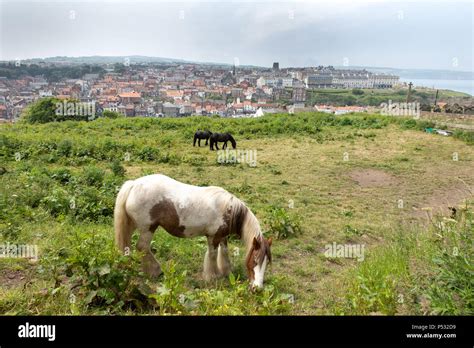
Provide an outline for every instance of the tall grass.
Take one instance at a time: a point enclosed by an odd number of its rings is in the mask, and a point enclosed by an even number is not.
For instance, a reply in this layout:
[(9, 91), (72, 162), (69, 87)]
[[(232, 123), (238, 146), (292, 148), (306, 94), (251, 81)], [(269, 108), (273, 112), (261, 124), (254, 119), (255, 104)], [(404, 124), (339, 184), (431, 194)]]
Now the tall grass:
[(434, 224), (425, 230), (420, 226), (414, 230), (400, 230), (386, 245), (375, 250), (366, 257), (366, 261), (356, 268), (348, 287), (344, 304), (336, 312), (347, 314), (379, 314), (391, 315), (403, 313), (403, 307), (407, 305), (416, 309), (418, 314), (467, 315), (474, 315), (474, 272), (473, 261), (474, 251), (473, 246), (474, 230), (473, 205), (467, 207), (454, 219), (439, 217), (435, 220)]

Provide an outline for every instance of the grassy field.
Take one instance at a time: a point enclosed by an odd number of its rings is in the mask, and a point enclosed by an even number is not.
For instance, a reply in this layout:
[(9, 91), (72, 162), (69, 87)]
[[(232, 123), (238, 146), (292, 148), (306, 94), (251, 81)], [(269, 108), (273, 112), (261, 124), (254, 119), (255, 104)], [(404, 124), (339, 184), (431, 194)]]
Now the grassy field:
[[(360, 114), (337, 117), (325, 114), (308, 113), (294, 115), (269, 115), (256, 119), (229, 119), (194, 117), (183, 119), (101, 119), (91, 122), (68, 122), (33, 125), (24, 124), (2, 125), (0, 129), (1, 165), (5, 171), (1, 176), (0, 221), (0, 243), (38, 245), (38, 261), (16, 258), (0, 258), (0, 314), (271, 314), (362, 314), (474, 314), (472, 275), (473, 237), (474, 138), (472, 133), (458, 131), (453, 138), (423, 132), (429, 122), (402, 118)], [(120, 256), (114, 247), (112, 217), (114, 200), (120, 186), (125, 180), (152, 173), (162, 173), (189, 184), (222, 186), (246, 202), (260, 220), (265, 233), (277, 237), (272, 246), (273, 262), (267, 274), (265, 291), (249, 293), (243, 263), (244, 251), (238, 239), (229, 241), (234, 269), (231, 277), (207, 284), (200, 276), (206, 245), (205, 239), (178, 239), (159, 229), (151, 245), (166, 274), (157, 281), (148, 280), (139, 272), (138, 255)], [(192, 135), (197, 128), (233, 132), (240, 150), (256, 150), (257, 165), (217, 163), (217, 154), (204, 146), (192, 148)], [(334, 244), (363, 246), (364, 256), (358, 259), (325, 254), (326, 246)], [(447, 207), (457, 207), (455, 216)]]
[[(339, 105), (343, 106), (347, 105), (378, 106), (382, 103), (387, 103), (389, 99), (393, 102), (406, 102), (408, 89), (392, 88), (394, 89), (358, 89), (354, 90), (348, 89), (314, 89), (308, 92), (307, 99), (308, 105), (321, 104)], [(432, 105), (436, 98), (436, 90), (424, 88), (417, 88), (412, 90), (410, 101), (418, 103)], [(437, 101), (452, 102), (457, 98), (468, 101), (472, 101), (472, 97), (468, 94), (460, 92), (448, 90), (439, 90)]]

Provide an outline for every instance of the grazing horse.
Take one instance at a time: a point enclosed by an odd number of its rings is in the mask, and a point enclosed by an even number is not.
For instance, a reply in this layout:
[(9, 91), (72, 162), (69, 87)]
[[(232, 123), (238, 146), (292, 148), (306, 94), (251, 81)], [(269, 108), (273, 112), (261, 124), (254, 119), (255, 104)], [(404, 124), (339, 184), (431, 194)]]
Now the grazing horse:
[(193, 146), (195, 146), (196, 142), (197, 139), (198, 141), (198, 145), (200, 148), (200, 141), (201, 139), (205, 139), (206, 141), (205, 146), (209, 145), (208, 144), (208, 141), (212, 134), (213, 133), (208, 130), (202, 131), (198, 129), (194, 135)]
[(218, 146), (218, 142), (224, 142), (222, 149), (226, 149), (227, 145), (227, 142), (230, 141), (234, 150), (236, 147), (236, 142), (230, 133), (213, 133), (210, 138), (210, 149), (214, 151), (214, 144), (217, 150), (219, 150)]
[(204, 260), (203, 279), (208, 280), (229, 274), (231, 269), (227, 246), (227, 237), (232, 234), (242, 239), (246, 247), (246, 268), (253, 288), (263, 288), (264, 274), (267, 266), (271, 261), (271, 239), (265, 239), (261, 231), (259, 221), (247, 206), (233, 195), (222, 188), (213, 186), (202, 187), (185, 184), (160, 174), (141, 177), (135, 180), (126, 181), (121, 188), (116, 199), (114, 214), (115, 240), (117, 245), (122, 252), (130, 251), (132, 233), (137, 228), (140, 233), (136, 249), (145, 253), (142, 262), (143, 271), (154, 278), (161, 274), (161, 268), (151, 251), (150, 244), (155, 230), (160, 226), (173, 236), (184, 238), (207, 236), (208, 247)]

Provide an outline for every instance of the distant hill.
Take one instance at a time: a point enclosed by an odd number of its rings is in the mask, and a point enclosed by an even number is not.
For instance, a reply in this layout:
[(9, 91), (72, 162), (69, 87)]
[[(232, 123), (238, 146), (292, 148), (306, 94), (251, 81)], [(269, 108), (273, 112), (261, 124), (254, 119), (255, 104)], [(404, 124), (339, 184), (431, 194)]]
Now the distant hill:
[(130, 63), (182, 63), (187, 61), (181, 59), (153, 57), (135, 55), (133, 56), (94, 56), (74, 57), (60, 56), (44, 58), (38, 58), (28, 59), (24, 62), (31, 63), (39, 62), (58, 63), (85, 64), (107, 64), (124, 63), (127, 58), (130, 60)]
[[(232, 66), (232, 63), (205, 62), (198, 62), (189, 60), (173, 58), (155, 57), (136, 55), (130, 56), (96, 56), (74, 57), (60, 56), (44, 58), (35, 58), (23, 60), (26, 63), (34, 63), (43, 62), (54, 63), (87, 64), (107, 64), (124, 63), (127, 58), (129, 59), (131, 64), (142, 63), (177, 64), (189, 63), (190, 64), (198, 64), (220, 66), (225, 67)], [(443, 80), (474, 80), (474, 72), (464, 71), (425, 69), (405, 69), (385, 67), (353, 66), (348, 67), (342, 66), (334, 66), (338, 69), (364, 69), (376, 73), (387, 73), (396, 75), (402, 78)], [(243, 67), (248, 67), (258, 69), (271, 68), (252, 65), (240, 65)]]
[[(197, 64), (229, 67), (233, 65), (229, 63), (207, 62), (199, 62), (182, 59), (173, 58), (155, 57), (136, 55), (130, 56), (95, 56), (73, 57), (61, 56), (42, 58), (35, 58), (22, 60), (26, 63), (37, 63), (42, 62), (53, 63), (86, 64), (107, 64), (124, 63), (128, 58), (130, 63), (131, 64), (153, 63), (164, 64)], [(261, 68), (261, 67), (250, 65), (240, 65), (246, 67), (250, 67)]]

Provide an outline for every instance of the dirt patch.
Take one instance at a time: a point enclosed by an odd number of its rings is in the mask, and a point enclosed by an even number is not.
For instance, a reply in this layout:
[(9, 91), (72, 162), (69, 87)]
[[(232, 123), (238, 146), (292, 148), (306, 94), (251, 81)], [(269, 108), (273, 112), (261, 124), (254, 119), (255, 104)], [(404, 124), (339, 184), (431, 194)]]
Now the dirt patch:
[(450, 207), (458, 208), (458, 205), (465, 200), (473, 197), (473, 187), (468, 187), (465, 185), (458, 185), (454, 186), (449, 186), (442, 190), (436, 190), (419, 203), (415, 202), (412, 207), (414, 211), (414, 215), (427, 217), (428, 216), (441, 215), (448, 216), (453, 213)]
[(387, 186), (395, 184), (398, 182), (395, 177), (381, 170), (371, 169), (358, 169), (360, 170), (355, 170), (349, 173), (349, 177), (354, 181), (361, 187), (374, 187)]
[(25, 271), (21, 270), (2, 270), (0, 277), (0, 286), (6, 288), (10, 288), (19, 286), (23, 284), (26, 280), (26, 276)]

